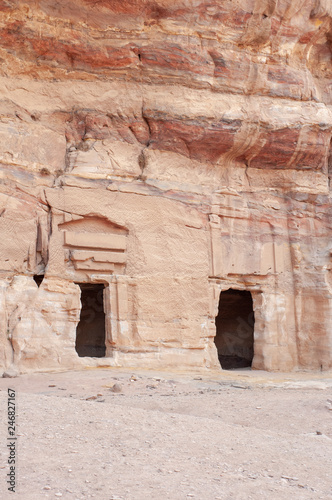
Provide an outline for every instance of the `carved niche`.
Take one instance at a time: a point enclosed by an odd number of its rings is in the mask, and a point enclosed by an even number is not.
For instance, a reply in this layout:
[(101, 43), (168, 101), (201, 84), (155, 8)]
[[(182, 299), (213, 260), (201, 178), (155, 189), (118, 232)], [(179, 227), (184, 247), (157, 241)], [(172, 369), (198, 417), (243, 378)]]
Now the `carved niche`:
[(111, 222), (106, 219), (94, 216), (91, 216), (63, 223), (59, 225), (59, 229), (64, 232), (64, 240), (65, 258), (69, 266), (73, 266), (76, 271), (105, 273), (110, 274), (124, 274), (125, 270), (127, 254), (127, 238), (128, 230)]

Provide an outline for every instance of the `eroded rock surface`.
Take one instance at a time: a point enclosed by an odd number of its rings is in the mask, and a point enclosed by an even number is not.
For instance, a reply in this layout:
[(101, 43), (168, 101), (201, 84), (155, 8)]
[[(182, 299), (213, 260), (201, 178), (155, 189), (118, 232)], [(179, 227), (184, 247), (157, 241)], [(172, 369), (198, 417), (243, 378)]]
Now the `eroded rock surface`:
[[(330, 193), (332, 114), (332, 8), (330, 0), (224, 0), (214, 1), (168, 0), (40, 2), (0, 1), (0, 235), (0, 355), (2, 370), (30, 371), (96, 365), (194, 368), (219, 368), (215, 338), (220, 292), (230, 289), (251, 291), (254, 319), (253, 367), (272, 370), (329, 369), (332, 365), (331, 197)], [(85, 312), (80, 301), (80, 283), (105, 284), (102, 300), (105, 317), (106, 357), (79, 357), (75, 349), (76, 327), (80, 319), (93, 323), (94, 302)], [(241, 346), (230, 343), (228, 355), (242, 355)], [(244, 339), (246, 330), (241, 322), (233, 334)]]

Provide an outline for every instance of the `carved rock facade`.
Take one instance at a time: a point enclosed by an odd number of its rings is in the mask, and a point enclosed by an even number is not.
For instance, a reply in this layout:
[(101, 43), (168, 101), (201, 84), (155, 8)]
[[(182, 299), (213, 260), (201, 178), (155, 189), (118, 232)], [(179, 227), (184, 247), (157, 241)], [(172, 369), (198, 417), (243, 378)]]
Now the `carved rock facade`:
[[(250, 292), (254, 317), (252, 368), (274, 370), (332, 368), (331, 194), (330, 190), (332, 118), (332, 11), (330, 0), (219, 0), (59, 1), (0, 1), (0, 238), (0, 359), (3, 372), (12, 366), (21, 371), (75, 368), (88, 365), (191, 369), (219, 367), (216, 336), (216, 320), (221, 291)], [(103, 355), (78, 356), (77, 329), (83, 313), (83, 293), (87, 300), (86, 319), (91, 326), (100, 308), (104, 314), (105, 332)], [(89, 295), (94, 285), (105, 286), (98, 300)], [(244, 338), (239, 312), (237, 333)], [(89, 336), (89, 326), (81, 335)]]

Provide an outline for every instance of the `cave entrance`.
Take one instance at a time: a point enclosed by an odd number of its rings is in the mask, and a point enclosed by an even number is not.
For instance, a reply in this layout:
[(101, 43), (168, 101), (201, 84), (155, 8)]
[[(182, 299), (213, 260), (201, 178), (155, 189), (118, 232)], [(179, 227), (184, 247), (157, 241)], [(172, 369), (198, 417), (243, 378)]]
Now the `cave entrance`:
[(77, 326), (76, 337), (76, 351), (80, 357), (105, 357), (106, 350), (105, 339), (105, 322), (104, 299), (104, 284), (79, 284), (81, 291), (81, 309), (80, 320)]
[(253, 300), (250, 292), (241, 290), (230, 289), (220, 293), (218, 313), (215, 321), (216, 329), (215, 344), (217, 348), (219, 361), (223, 369), (233, 369), (251, 366), (254, 352), (254, 321)]

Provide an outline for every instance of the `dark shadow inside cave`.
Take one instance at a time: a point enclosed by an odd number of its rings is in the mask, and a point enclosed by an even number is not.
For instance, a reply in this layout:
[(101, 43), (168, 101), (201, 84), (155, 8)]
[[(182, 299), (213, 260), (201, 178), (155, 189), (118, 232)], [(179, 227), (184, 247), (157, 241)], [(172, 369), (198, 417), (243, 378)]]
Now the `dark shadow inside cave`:
[(218, 314), (215, 320), (216, 328), (215, 344), (217, 348), (219, 361), (223, 369), (233, 369), (251, 366), (254, 352), (254, 321), (253, 300), (250, 292), (241, 290), (229, 289), (220, 293)]

